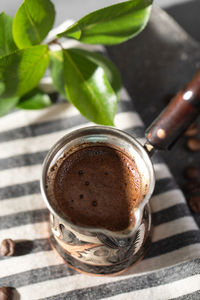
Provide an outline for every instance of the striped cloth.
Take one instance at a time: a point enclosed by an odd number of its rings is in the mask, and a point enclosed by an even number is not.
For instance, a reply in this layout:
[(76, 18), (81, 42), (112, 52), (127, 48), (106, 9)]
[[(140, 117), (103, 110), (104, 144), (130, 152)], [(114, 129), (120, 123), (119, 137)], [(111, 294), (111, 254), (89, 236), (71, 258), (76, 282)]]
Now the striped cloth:
[[(151, 248), (145, 258), (122, 275), (114, 277), (92, 277), (80, 274), (66, 266), (61, 259), (52, 249), (49, 243), (48, 220), (49, 214), (40, 193), (39, 182), (41, 171), (41, 165), (47, 152), (52, 145), (66, 133), (78, 128), (91, 125), (71, 104), (60, 101), (51, 107), (40, 111), (15, 111), (0, 119), (0, 241), (6, 238), (17, 240), (16, 254), (12, 257), (0, 257), (0, 285), (15, 287), (23, 300), (40, 299), (95, 299), (144, 299), (200, 299), (200, 232), (189, 210), (184, 197), (171, 175), (167, 167), (158, 155), (154, 155), (153, 160), (157, 179), (154, 193), (150, 202), (152, 210), (153, 224), (153, 242)], [(144, 126), (133, 105), (132, 101), (123, 87), (115, 121), (117, 127), (131, 134), (144, 143)]]

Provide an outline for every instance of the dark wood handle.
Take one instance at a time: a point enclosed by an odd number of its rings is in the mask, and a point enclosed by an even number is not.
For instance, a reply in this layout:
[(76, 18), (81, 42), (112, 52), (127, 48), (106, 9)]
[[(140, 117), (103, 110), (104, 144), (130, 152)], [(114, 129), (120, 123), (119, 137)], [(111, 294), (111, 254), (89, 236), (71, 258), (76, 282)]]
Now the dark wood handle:
[(169, 104), (158, 117), (150, 126), (146, 131), (146, 136), (149, 143), (154, 146), (155, 149), (165, 150), (170, 148), (175, 142), (178, 138), (186, 129), (196, 118), (200, 112), (200, 69), (189, 84), (174, 97)]

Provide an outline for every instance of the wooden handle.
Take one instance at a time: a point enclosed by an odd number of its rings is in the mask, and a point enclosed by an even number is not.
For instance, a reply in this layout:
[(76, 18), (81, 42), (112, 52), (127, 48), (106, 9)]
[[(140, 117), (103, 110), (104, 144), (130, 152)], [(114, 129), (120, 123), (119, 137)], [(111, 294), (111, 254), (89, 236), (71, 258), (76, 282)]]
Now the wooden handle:
[(200, 69), (190, 83), (174, 97), (169, 104), (158, 117), (150, 126), (146, 131), (146, 136), (149, 143), (154, 146), (155, 149), (165, 150), (170, 148), (175, 142), (178, 138), (186, 129), (196, 118), (200, 112)]

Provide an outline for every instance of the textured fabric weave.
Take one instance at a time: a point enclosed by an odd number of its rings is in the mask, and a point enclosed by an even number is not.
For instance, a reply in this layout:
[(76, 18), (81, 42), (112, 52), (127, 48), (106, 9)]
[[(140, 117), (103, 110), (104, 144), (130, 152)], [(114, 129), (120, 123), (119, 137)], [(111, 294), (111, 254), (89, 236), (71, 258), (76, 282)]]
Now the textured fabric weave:
[[(61, 102), (41, 111), (16, 111), (0, 119), (0, 241), (6, 238), (11, 238), (19, 241), (15, 257), (0, 257), (0, 285), (15, 287), (23, 300), (40, 299), (116, 299), (199, 299), (200, 279), (200, 232), (189, 210), (184, 197), (159, 155), (154, 155), (153, 159), (156, 176), (156, 187), (152, 198), (150, 202), (152, 211), (153, 229), (152, 245), (145, 258), (122, 275), (114, 277), (92, 277), (80, 274), (68, 268), (51, 248), (49, 241), (48, 222), (49, 214), (40, 193), (39, 180), (41, 173), (41, 165), (47, 152), (52, 145), (65, 134), (80, 127), (93, 125), (80, 115), (78, 111), (70, 104)], [(125, 89), (122, 89), (115, 122), (116, 126), (136, 137), (144, 145), (144, 128), (143, 123), (134, 108), (133, 103)]]

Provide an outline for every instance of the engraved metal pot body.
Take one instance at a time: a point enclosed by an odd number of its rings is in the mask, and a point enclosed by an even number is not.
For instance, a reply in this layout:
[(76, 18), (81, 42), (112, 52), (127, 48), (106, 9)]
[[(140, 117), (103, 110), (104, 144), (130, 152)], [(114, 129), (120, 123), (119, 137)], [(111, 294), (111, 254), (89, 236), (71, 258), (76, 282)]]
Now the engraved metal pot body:
[[(51, 241), (53, 246), (58, 252), (70, 267), (80, 271), (92, 274), (99, 274), (104, 275), (118, 273), (123, 271), (138, 260), (143, 257), (150, 244), (151, 238), (151, 215), (148, 202), (153, 192), (155, 183), (155, 178), (152, 163), (147, 152), (139, 142), (130, 135), (112, 127), (98, 126), (93, 126), (74, 131), (66, 135), (53, 146), (46, 157), (43, 166), (41, 182), (41, 191), (45, 202), (50, 212)], [(47, 194), (45, 185), (49, 170), (64, 153), (72, 153), (87, 144), (94, 145), (109, 145), (118, 149), (128, 154), (135, 162), (140, 173), (142, 185), (139, 205), (134, 210), (134, 224), (125, 230), (121, 231), (112, 231), (102, 228), (83, 226), (79, 226), (73, 223), (68, 219), (54, 199), (50, 199)]]

